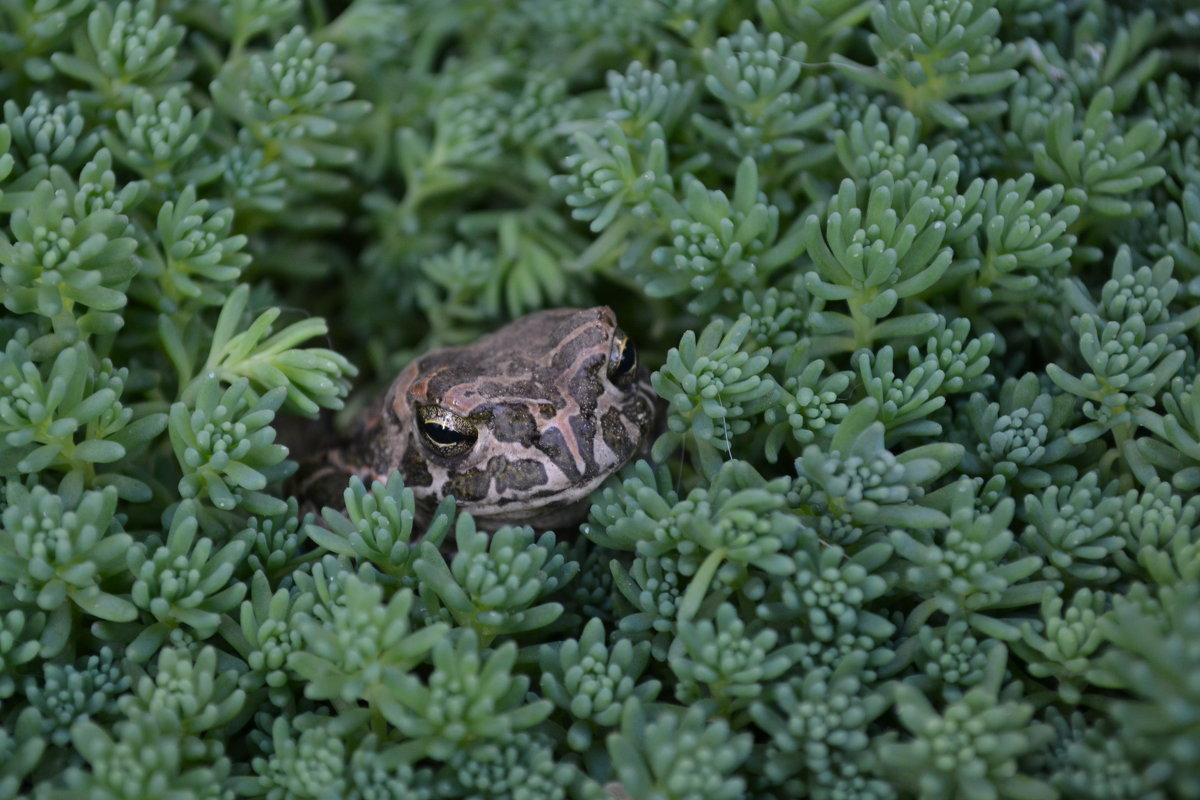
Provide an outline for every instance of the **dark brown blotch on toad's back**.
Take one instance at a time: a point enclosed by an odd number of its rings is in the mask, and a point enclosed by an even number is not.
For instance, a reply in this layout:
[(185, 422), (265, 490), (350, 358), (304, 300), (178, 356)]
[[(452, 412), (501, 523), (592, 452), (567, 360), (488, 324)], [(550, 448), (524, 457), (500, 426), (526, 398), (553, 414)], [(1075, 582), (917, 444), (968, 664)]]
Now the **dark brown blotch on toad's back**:
[(635, 444), (629, 435), (619, 412), (615, 408), (607, 410), (601, 420), (601, 433), (606, 444), (619, 458), (625, 459), (632, 455), (635, 449)]
[(452, 495), (461, 503), (468, 503), (484, 499), (488, 494), (491, 478), (486, 469), (476, 467), (464, 470), (448, 479), (445, 483), (441, 492), (442, 496)]
[(563, 433), (557, 428), (551, 427), (542, 432), (534, 446), (541, 452), (571, 480), (577, 480), (581, 477), (575, 461), (568, 447)]
[(588, 417), (573, 417), (570, 422), (573, 437), (578, 444), (579, 454), (584, 463), (584, 476), (593, 476), (597, 474), (600, 468), (596, 460), (594, 451), (595, 433), (596, 428), (593, 415)]
[(542, 463), (532, 459), (513, 459), (498, 455), (491, 457), (484, 468), (472, 468), (450, 478), (446, 484), (445, 493), (453, 496), (461, 502), (467, 503), (484, 499), (490, 495), (492, 489), (499, 493), (527, 490), (544, 485), (546, 481), (546, 472)]
[(513, 403), (509, 403), (501, 405), (493, 406), (491, 410), (491, 429), (494, 435), (499, 441), (517, 443), (528, 446), (533, 444), (539, 434), (537, 426), (533, 416), (524, 405)]
[(539, 461), (532, 459), (513, 459), (503, 456), (494, 456), (488, 463), (488, 470), (494, 478), (494, 490), (502, 496), (507, 492), (518, 492), (530, 490), (546, 484), (547, 476), (544, 465)]
[(417, 447), (410, 443), (404, 450), (400, 466), (400, 470), (403, 475), (407, 486), (416, 488), (430, 486), (433, 481), (433, 477), (424, 458)]
[(575, 402), (584, 416), (593, 416), (596, 410), (598, 400), (604, 391), (604, 385), (599, 373), (607, 364), (607, 354), (604, 359), (591, 359), (574, 373), (567, 385), (567, 392)]

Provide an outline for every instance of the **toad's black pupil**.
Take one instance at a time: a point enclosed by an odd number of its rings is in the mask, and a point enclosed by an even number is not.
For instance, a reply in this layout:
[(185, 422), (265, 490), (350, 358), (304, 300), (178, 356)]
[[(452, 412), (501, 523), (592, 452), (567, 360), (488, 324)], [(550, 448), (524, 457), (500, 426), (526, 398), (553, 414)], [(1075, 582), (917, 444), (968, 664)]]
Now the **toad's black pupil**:
[(624, 375), (633, 369), (636, 364), (636, 350), (632, 342), (626, 341), (620, 355), (620, 358), (615, 368), (615, 375)]
[(467, 435), (448, 427), (435, 422), (427, 421), (423, 423), (426, 435), (432, 440), (439, 444), (451, 445), (460, 443), (468, 439)]

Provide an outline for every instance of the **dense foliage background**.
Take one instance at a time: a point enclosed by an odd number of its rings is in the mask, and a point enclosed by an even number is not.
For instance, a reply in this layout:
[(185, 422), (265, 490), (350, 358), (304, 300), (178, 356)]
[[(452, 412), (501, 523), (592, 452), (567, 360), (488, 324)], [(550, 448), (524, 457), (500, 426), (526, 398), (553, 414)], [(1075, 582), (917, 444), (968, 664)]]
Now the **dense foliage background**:
[[(0, 0), (0, 303), (0, 737), (0, 798), (742, 798), (1200, 798), (1200, 12), (1187, 0), (353, 0)], [(280, 487), (295, 465), (274, 435), (282, 415), (352, 414), (421, 349), (463, 342), (535, 308), (610, 303), (640, 346), (670, 415), (652, 454), (599, 492), (583, 534), (507, 528), (489, 535), (444, 503), (422, 541), (403, 482), (348, 487), (346, 512), (304, 517)]]

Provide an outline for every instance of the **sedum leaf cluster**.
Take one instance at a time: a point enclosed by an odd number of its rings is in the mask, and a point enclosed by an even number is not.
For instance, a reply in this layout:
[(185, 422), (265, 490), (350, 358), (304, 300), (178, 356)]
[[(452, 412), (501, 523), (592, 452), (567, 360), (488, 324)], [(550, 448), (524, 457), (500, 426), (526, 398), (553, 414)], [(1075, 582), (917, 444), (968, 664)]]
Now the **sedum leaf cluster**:
[[(198, 0), (0, 0), (0, 798), (360, 800), (840, 800), (1187, 800), (1200, 794), (1200, 12), (1183, 0)], [(347, 425), (416, 354), (472, 339), (534, 309), (609, 304), (649, 365), (663, 416), (644, 453), (594, 493), (585, 523), (548, 532), (518, 523), (487, 531), (451, 500), (424, 514), (400, 475), (347, 482), (338, 507), (323, 507), (289, 480), (323, 429)]]

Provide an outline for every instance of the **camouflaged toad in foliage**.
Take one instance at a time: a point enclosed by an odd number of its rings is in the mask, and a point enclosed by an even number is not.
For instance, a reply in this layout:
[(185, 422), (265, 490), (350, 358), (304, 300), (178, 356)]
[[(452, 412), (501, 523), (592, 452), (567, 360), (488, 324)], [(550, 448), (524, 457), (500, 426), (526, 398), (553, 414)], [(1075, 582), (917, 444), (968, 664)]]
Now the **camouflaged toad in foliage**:
[[(1196, 350), (1200, 289), (1200, 15), (1188, 3), (1081, 0), (670, 0), (523, 0), (519, 3), (255, 0), (0, 0), (0, 547), (0, 797), (645, 799), (1200, 798), (1195, 772), (1200, 560), (1200, 363)], [(592, 495), (588, 522), (549, 533), (515, 523), (491, 534), (449, 499), (423, 511), (402, 478), (346, 481), (342, 507), (315, 510), (285, 489), (300, 455), (281, 435), (287, 417), (347, 419), (426, 349), (467, 343), (532, 310), (610, 305), (638, 347), (665, 412), (648, 452)]]

